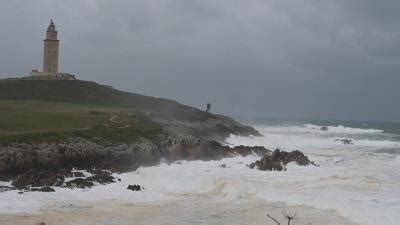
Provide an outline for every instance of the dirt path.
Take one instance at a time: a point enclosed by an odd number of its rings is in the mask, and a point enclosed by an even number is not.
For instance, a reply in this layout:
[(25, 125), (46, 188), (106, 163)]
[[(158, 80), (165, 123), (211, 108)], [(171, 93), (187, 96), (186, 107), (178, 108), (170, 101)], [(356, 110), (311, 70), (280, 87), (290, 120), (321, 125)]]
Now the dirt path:
[(116, 128), (122, 129), (131, 127), (130, 126), (129, 124), (123, 124), (117, 121), (118, 116), (116, 115), (114, 115), (110, 117), (109, 121), (115, 124), (122, 125), (124, 126), (120, 126)]

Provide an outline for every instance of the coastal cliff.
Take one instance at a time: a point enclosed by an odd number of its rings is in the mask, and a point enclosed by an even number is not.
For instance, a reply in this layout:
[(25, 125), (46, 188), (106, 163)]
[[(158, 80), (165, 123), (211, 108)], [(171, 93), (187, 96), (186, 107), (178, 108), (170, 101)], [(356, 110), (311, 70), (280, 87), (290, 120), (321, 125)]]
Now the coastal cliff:
[[(228, 117), (213, 114), (166, 99), (151, 97), (120, 91), (107, 86), (85, 81), (40, 80), (0, 80), (0, 147), (0, 180), (15, 180), (25, 174), (35, 177), (19, 187), (43, 182), (38, 186), (54, 186), (60, 177), (66, 176), (74, 168), (89, 170), (94, 168), (108, 170), (114, 172), (132, 171), (141, 166), (154, 165), (163, 160), (172, 162), (178, 160), (213, 160), (236, 155), (246, 155), (255, 153), (261, 156), (270, 151), (262, 147), (238, 147), (232, 148), (219, 144), (231, 134), (246, 136), (259, 134), (254, 128), (243, 125)], [(48, 180), (52, 176), (57, 178)]]

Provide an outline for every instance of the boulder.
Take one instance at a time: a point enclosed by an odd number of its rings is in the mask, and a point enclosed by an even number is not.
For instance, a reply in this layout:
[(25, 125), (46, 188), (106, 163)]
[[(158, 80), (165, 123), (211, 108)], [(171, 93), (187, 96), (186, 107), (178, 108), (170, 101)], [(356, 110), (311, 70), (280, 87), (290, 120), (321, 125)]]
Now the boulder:
[(140, 185), (134, 185), (136, 184), (132, 185), (128, 185), (127, 189), (129, 190), (136, 191), (141, 191), (142, 189)]
[(286, 170), (286, 165), (291, 162), (294, 162), (298, 164), (303, 166), (310, 165), (316, 165), (316, 164), (308, 159), (308, 157), (298, 150), (290, 152), (281, 151), (277, 148), (272, 154), (268, 154), (259, 160), (256, 161), (256, 162), (249, 165), (249, 168), (253, 168), (255, 167), (260, 170), (268, 170), (272, 171), (276, 170), (279, 171)]
[(115, 179), (112, 175), (111, 177), (111, 172), (104, 170), (92, 170), (91, 172), (95, 174), (91, 177), (87, 178), (88, 181), (96, 182), (102, 184), (106, 184), (115, 183)]
[(252, 164), (247, 165), (250, 169), (254, 169), (256, 165), (255, 163), (250, 163)]
[(52, 186), (60, 186), (63, 184), (64, 180), (64, 175), (57, 172), (47, 170), (39, 169), (31, 169), (20, 175), (14, 180), (12, 181), (12, 185), (18, 189), (26, 189), (28, 185), (29, 186), (35, 187)]
[(349, 139), (346, 138), (342, 139), (335, 139), (335, 141), (340, 142), (341, 142), (346, 145), (351, 144), (349, 145), (353, 145), (354, 144), (352, 139)]
[(38, 188), (31, 188), (30, 191), (37, 192), (55, 192), (55, 191), (52, 187), (46, 186)]
[(66, 182), (66, 187), (73, 188), (79, 188), (83, 189), (87, 188), (91, 188), (94, 184), (92, 181), (88, 180), (88, 178), (76, 178), (76, 179)]
[(325, 126), (324, 126), (319, 129), (323, 131), (328, 131), (328, 128)]

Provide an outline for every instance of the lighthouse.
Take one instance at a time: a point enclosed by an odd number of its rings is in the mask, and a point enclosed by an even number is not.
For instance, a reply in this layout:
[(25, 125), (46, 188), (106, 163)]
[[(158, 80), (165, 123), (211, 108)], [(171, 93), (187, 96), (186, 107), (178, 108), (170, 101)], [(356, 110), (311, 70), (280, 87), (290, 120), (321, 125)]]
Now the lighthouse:
[(43, 70), (41, 73), (38, 69), (33, 69), (30, 74), (31, 75), (23, 78), (25, 79), (51, 79), (72, 80), (76, 80), (75, 75), (70, 74), (66, 73), (60, 73), (58, 69), (59, 49), (59, 42), (55, 25), (52, 19), (46, 31), (46, 36), (44, 40), (43, 57)]
[(47, 29), (46, 33), (46, 37), (44, 40), (44, 44), (43, 65), (43, 73), (49, 75), (57, 75), (58, 73), (58, 68), (59, 46), (59, 41), (57, 38), (57, 31), (54, 23), (52, 19)]

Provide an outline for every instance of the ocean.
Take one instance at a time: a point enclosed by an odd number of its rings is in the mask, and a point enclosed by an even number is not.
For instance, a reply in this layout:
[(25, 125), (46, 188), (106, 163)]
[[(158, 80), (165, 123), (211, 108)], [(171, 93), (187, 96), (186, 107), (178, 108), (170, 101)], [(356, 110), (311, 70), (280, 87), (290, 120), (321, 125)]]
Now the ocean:
[[(269, 192), (275, 193), (266, 200), (273, 201), (282, 201), (290, 205), (303, 204), (317, 208), (334, 210), (344, 217), (361, 224), (400, 224), (400, 218), (396, 215), (400, 215), (400, 124), (384, 122), (361, 122), (312, 120), (290, 121), (259, 119), (255, 119), (247, 122), (255, 125), (264, 137), (245, 138), (233, 136), (226, 141), (235, 145), (241, 144), (246, 145), (261, 145), (271, 149), (279, 148), (288, 151), (297, 149), (302, 151), (321, 167), (294, 171), (290, 170), (285, 176), (286, 181), (280, 178), (273, 181), (274, 185), (268, 185)], [(353, 144), (344, 144), (337, 139), (351, 139)], [(323, 126), (328, 127), (327, 131), (320, 130)]]
[[(232, 135), (225, 141), (226, 145), (234, 146), (238, 145), (263, 146), (272, 150), (278, 148), (285, 151), (300, 150), (319, 166), (300, 166), (293, 164), (288, 165), (287, 171), (259, 171), (246, 166), (260, 157), (254, 156), (229, 158), (218, 161), (181, 161), (170, 164), (164, 163), (151, 167), (142, 167), (131, 173), (114, 174), (123, 181), (108, 185), (100, 185), (85, 190), (56, 188), (56, 193), (42, 193), (30, 192), (20, 195), (15, 191), (0, 193), (0, 224), (25, 224), (46, 221), (50, 224), (276, 224), (266, 216), (268, 214), (284, 223), (286, 214), (297, 214), (292, 224), (400, 224), (400, 125), (395, 123), (358, 122), (304, 120), (278, 120), (254, 118), (241, 120), (252, 125), (262, 133), (263, 137), (240, 137)], [(127, 184), (141, 184), (145, 189), (137, 193), (125, 189)], [(340, 139), (350, 139), (353, 144), (344, 144)], [(325, 126), (328, 130), (320, 130)]]

